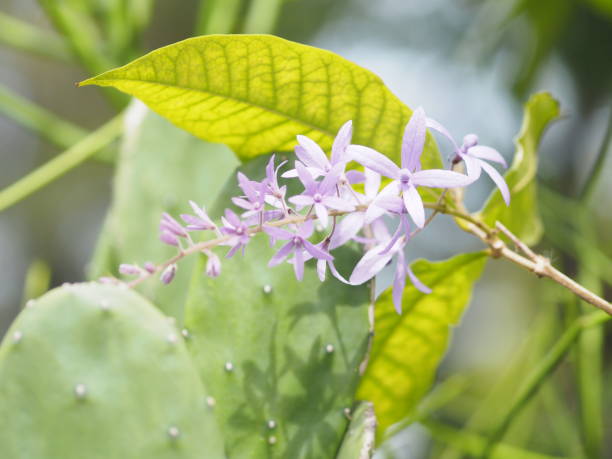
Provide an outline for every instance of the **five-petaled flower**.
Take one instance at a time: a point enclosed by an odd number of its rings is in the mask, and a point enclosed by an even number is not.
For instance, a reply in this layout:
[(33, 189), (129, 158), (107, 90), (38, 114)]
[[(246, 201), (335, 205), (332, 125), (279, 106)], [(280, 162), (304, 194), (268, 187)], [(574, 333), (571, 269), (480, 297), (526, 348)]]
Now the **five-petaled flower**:
[(418, 108), (413, 114), (406, 128), (403, 138), (401, 153), (401, 167), (382, 154), (371, 148), (359, 145), (352, 145), (347, 148), (348, 154), (355, 160), (366, 167), (394, 180), (386, 187), (391, 187), (392, 193), (401, 193), (406, 209), (417, 226), (421, 229), (425, 223), (425, 212), (423, 202), (416, 187), (422, 186), (438, 188), (451, 188), (467, 186), (474, 180), (470, 177), (452, 171), (433, 169), (421, 170), (420, 159), (424, 146), (426, 131), (426, 121), (425, 114), (422, 108)]

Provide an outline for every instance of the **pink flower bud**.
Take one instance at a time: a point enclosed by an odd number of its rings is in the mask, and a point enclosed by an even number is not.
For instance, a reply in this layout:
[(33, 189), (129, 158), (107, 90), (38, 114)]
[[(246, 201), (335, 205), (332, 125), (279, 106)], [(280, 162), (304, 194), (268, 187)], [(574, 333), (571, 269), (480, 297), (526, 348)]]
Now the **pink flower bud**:
[(207, 276), (214, 278), (219, 276), (221, 272), (221, 263), (219, 257), (211, 251), (208, 255), (208, 259), (206, 267), (206, 272)]
[(119, 271), (121, 274), (134, 276), (135, 275), (139, 275), (141, 274), (141, 270), (138, 266), (130, 264), (121, 264), (119, 267)]
[(160, 278), (163, 283), (167, 284), (171, 283), (175, 276), (177, 269), (177, 265), (175, 264), (170, 264), (172, 265), (167, 266), (163, 272), (162, 273)]

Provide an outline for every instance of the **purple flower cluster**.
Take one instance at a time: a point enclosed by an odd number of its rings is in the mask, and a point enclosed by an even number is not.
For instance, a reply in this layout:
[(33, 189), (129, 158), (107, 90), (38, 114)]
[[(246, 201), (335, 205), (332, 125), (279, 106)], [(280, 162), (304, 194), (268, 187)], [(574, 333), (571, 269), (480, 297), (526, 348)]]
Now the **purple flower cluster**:
[[(211, 248), (222, 245), (229, 246), (226, 258), (232, 257), (239, 249), (243, 254), (250, 240), (256, 233), (263, 232), (269, 237), (272, 247), (282, 240), (281, 246), (269, 262), (270, 267), (286, 262), (292, 264), (298, 281), (303, 279), (305, 262), (316, 258), (318, 276), (323, 282), (328, 266), (333, 276), (346, 284), (359, 285), (373, 278), (395, 259), (393, 299), (397, 312), (401, 313), (402, 297), (407, 277), (420, 292), (429, 293), (430, 289), (417, 278), (406, 261), (405, 249), (413, 234), (426, 226), (426, 211), (419, 189), (428, 187), (446, 189), (468, 186), (480, 177), (482, 169), (490, 176), (500, 190), (505, 201), (509, 203), (509, 190), (503, 178), (487, 161), (495, 162), (507, 167), (503, 158), (495, 149), (479, 145), (476, 135), (467, 135), (459, 147), (446, 129), (436, 121), (427, 118), (422, 108), (417, 108), (405, 129), (401, 149), (401, 166), (397, 165), (386, 156), (366, 146), (352, 144), (352, 122), (348, 121), (340, 129), (332, 147), (330, 159), (315, 141), (305, 136), (297, 136), (295, 167), (282, 173), (282, 178), (299, 181), (303, 187), (302, 193), (288, 197), (286, 185), (279, 185), (278, 175), (284, 162), (276, 166), (274, 154), (268, 162), (263, 180), (256, 181), (239, 172), (237, 178), (242, 194), (231, 199), (240, 210), (240, 215), (227, 208), (218, 227), (202, 207), (190, 201), (194, 214), (181, 214), (184, 226), (167, 214), (163, 214), (160, 225), (160, 239), (165, 243), (179, 248), (179, 255), (158, 267), (147, 264), (143, 268), (133, 265), (121, 265), (121, 274), (143, 277), (160, 272), (163, 283), (169, 283), (176, 272), (176, 260), (188, 253), (203, 252), (208, 258), (206, 274), (214, 278), (221, 274), (221, 261)], [(453, 147), (452, 163), (449, 169), (422, 169), (421, 162), (427, 128), (431, 128), (449, 139)], [(364, 254), (347, 279), (336, 270), (332, 252), (351, 240), (363, 246)], [(192, 240), (191, 232), (213, 232), (216, 238), (197, 243)], [(461, 161), (465, 164), (467, 175), (451, 169)], [(324, 236), (314, 232), (315, 222), (320, 231), (328, 230)], [(354, 184), (360, 184), (360, 193)], [(383, 177), (387, 178), (382, 189)]]

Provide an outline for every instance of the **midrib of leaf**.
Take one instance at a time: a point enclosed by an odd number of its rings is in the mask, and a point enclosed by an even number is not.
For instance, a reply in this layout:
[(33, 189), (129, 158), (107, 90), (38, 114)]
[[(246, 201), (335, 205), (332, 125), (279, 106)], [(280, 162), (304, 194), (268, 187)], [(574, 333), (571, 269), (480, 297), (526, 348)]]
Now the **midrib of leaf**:
[[(96, 85), (106, 81), (119, 82), (123, 81), (128, 82), (135, 82), (152, 86), (160, 86), (197, 92), (241, 103), (250, 107), (259, 109), (286, 118), (290, 121), (294, 121), (307, 127), (311, 130), (321, 132), (330, 138), (334, 138), (336, 133), (324, 128), (289, 114), (270, 107), (254, 103), (238, 97), (223, 94), (205, 89), (190, 87), (182, 85), (172, 84), (157, 82), (153, 82), (145, 80), (121, 78), (121, 79), (96, 80)], [(81, 84), (86, 85), (89, 80), (87, 80)], [(202, 100), (193, 104), (196, 105), (202, 102)], [(233, 116), (237, 113), (233, 113), (228, 116)], [(219, 117), (216, 121), (224, 119)], [(378, 122), (376, 126), (380, 124)]]

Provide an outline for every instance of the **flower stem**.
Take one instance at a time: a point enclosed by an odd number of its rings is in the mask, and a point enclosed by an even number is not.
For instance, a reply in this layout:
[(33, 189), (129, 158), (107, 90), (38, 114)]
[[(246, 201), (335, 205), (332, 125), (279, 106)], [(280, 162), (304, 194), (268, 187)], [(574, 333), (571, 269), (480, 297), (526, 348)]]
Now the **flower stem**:
[(123, 116), (120, 114), (70, 148), (0, 192), (0, 212), (30, 195), (77, 166), (117, 138), (122, 132), (122, 122)]
[(568, 352), (584, 330), (597, 326), (609, 320), (610, 316), (597, 311), (581, 317), (575, 320), (571, 326), (565, 331), (561, 337), (538, 365), (531, 373), (520, 388), (512, 402), (505, 412), (487, 440), (487, 444), (483, 449), (480, 457), (490, 457), (493, 449), (503, 437), (515, 417), (537, 391), (550, 374), (552, 373)]

